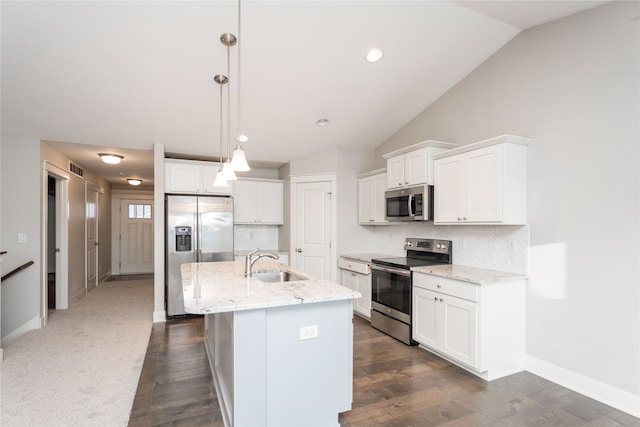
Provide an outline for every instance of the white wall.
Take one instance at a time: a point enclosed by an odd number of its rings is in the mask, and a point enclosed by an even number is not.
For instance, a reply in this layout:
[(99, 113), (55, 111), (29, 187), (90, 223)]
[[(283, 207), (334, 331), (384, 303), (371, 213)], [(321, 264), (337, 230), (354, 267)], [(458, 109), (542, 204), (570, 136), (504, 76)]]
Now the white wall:
[[(5, 273), (31, 260), (36, 263), (1, 284), (2, 299), (1, 321), (2, 337), (6, 338), (11, 333), (20, 329), (27, 330), (39, 327), (40, 305), (40, 180), (40, 141), (35, 138), (25, 138), (2, 135), (1, 182), (2, 211), (0, 229), (3, 230), (0, 243), (0, 247), (9, 253), (4, 256), (2, 267)], [(17, 237), (18, 233), (27, 233), (27, 243), (19, 245)]]
[(530, 275), (527, 309), (527, 352), (530, 360), (544, 376), (559, 373), (578, 390), (580, 381), (586, 384), (580, 391), (597, 395), (599, 390), (609, 390), (637, 414), (640, 390), (640, 332), (639, 167), (639, 6), (639, 2), (613, 2), (523, 32), (376, 150), (378, 166), (384, 165), (381, 154), (428, 138), (465, 144), (506, 133), (535, 137), (529, 148), (528, 214), (531, 232)]

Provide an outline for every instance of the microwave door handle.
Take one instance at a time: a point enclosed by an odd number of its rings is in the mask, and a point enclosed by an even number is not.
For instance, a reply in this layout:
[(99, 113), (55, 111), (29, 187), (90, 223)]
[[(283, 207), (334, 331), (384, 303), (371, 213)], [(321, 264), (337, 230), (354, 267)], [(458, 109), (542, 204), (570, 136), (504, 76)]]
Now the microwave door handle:
[(413, 196), (411, 193), (408, 197), (408, 207), (409, 217), (414, 217), (415, 215), (415, 214), (412, 208), (413, 202)]

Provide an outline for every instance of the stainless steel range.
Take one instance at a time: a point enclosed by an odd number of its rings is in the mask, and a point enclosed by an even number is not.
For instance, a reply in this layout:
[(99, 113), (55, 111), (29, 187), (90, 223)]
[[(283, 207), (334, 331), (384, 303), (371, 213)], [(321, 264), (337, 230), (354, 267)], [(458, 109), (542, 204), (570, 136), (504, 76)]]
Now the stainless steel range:
[(412, 275), (411, 268), (416, 267), (452, 263), (452, 242), (445, 240), (406, 238), (405, 243), (406, 257), (373, 259), (371, 267), (372, 271), (372, 301), (371, 322), (372, 326), (409, 345), (416, 344), (412, 339)]

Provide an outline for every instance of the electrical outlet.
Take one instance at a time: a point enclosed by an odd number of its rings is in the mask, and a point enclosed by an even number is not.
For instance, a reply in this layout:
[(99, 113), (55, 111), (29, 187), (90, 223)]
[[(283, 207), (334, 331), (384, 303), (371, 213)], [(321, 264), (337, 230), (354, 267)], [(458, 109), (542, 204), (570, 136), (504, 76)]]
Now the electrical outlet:
[(300, 340), (304, 340), (313, 339), (318, 337), (318, 328), (317, 324), (312, 326), (302, 327), (300, 329)]
[(466, 245), (466, 239), (463, 237), (462, 236), (459, 240), (459, 244), (458, 245), (460, 249), (465, 249)]
[(508, 251), (513, 252), (515, 252), (517, 248), (516, 240), (514, 239), (508, 239), (507, 244)]
[(25, 244), (27, 243), (27, 234), (25, 233), (18, 233), (18, 243)]

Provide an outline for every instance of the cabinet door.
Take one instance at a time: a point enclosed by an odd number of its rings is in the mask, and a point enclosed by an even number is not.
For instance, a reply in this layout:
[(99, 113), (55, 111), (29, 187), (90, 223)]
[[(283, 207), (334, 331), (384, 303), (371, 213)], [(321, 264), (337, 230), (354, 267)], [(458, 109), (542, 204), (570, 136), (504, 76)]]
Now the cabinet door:
[(385, 193), (387, 186), (387, 173), (383, 173), (378, 175), (373, 176), (373, 194), (372, 192), (373, 201), (372, 205), (374, 221), (380, 223), (385, 222), (389, 222), (385, 219), (386, 217), (386, 206)]
[(427, 183), (427, 149), (422, 149), (414, 151), (405, 154), (405, 169), (404, 173), (405, 177), (405, 183), (408, 185), (422, 184)]
[(239, 180), (235, 182), (234, 189), (234, 223), (239, 224), (252, 224), (256, 222), (257, 216), (256, 217), (257, 209), (257, 183), (254, 181)]
[(479, 222), (497, 222), (502, 220), (502, 146), (491, 146), (471, 152), (467, 154), (466, 199), (466, 216), (468, 221)]
[(458, 155), (434, 161), (434, 182), (435, 186), (434, 205), (434, 223), (445, 222), (457, 222), (462, 221), (463, 213), (463, 182), (462, 178), (464, 163), (464, 155)]
[(268, 224), (283, 224), (283, 182), (257, 182), (257, 222)]
[(175, 163), (167, 161), (165, 164), (165, 171), (166, 175), (165, 180), (165, 192), (170, 193), (189, 193), (193, 194), (200, 192), (201, 172), (200, 166), (181, 162), (179, 163)]
[(438, 316), (438, 311), (441, 305), (438, 300), (438, 294), (434, 292), (414, 286), (413, 291), (412, 311), (413, 333), (413, 339), (421, 344), (435, 348), (439, 348), (438, 341), (438, 329), (439, 325)]
[(387, 159), (387, 188), (396, 188), (401, 187), (405, 185), (404, 172), (404, 155), (400, 155)]
[(442, 311), (442, 331), (441, 351), (454, 358), (470, 366), (474, 367), (478, 366), (477, 348), (478, 344), (477, 315), (478, 312), (477, 303), (443, 294), (439, 297), (438, 303), (441, 307)]
[(356, 277), (357, 291), (362, 294), (361, 298), (357, 299), (355, 306), (357, 311), (362, 315), (370, 319), (371, 311), (371, 299), (372, 295), (371, 274), (367, 275), (355, 273)]
[[(373, 204), (374, 204), (373, 200), (375, 187), (375, 182), (371, 176), (359, 179), (358, 188), (358, 220), (360, 224), (366, 224), (374, 221)], [(385, 189), (386, 187), (386, 177), (385, 179)]]

